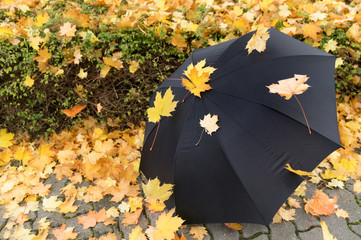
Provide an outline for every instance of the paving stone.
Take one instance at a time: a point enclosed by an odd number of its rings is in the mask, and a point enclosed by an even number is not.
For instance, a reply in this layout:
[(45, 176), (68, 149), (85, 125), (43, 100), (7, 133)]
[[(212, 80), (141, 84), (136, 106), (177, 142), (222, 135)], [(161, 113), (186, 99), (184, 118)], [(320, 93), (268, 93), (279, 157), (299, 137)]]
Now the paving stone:
[(60, 213), (56, 212), (44, 211), (40, 206), (39, 209), (37, 213), (37, 220), (39, 220), (45, 217), (47, 217), (49, 222), (51, 222), (50, 227), (53, 228), (57, 228), (61, 226), (65, 221), (66, 219)]
[(270, 224), (270, 226), (271, 232), (270, 230), (271, 236), (271, 240), (278, 240), (282, 239), (293, 240), (297, 240), (296, 229), (294, 225), (290, 222), (286, 222), (284, 223), (280, 223)]
[(114, 233), (116, 234), (117, 238), (117, 240), (125, 239), (124, 236), (123, 232), (120, 232), (118, 225), (119, 226), (117, 223), (116, 226), (113, 227)]
[(213, 238), (213, 240), (239, 240), (240, 236), (239, 232), (235, 230), (233, 230), (227, 227), (223, 224), (206, 224), (205, 226), (210, 234)]
[(269, 229), (266, 226), (259, 224), (243, 223), (245, 224), (241, 224), (243, 227), (242, 231), (243, 237), (248, 238), (260, 232), (268, 234), (269, 233)]
[(93, 229), (94, 233), (94, 235), (97, 239), (98, 238), (103, 235), (106, 235), (108, 233), (113, 233), (114, 231), (111, 225), (108, 225), (108, 226), (102, 223), (98, 223)]
[(1, 217), (4, 215), (5, 211), (5, 206), (1, 205), (0, 208), (0, 230), (1, 228), (1, 227), (7, 223), (8, 219)]
[[(264, 234), (260, 235), (252, 239), (253, 240), (253, 239), (260, 240), (269, 240), (269, 239), (268, 235)], [(280, 238), (279, 240), (281, 240)]]
[(357, 203), (354, 197), (349, 197), (353, 194), (352, 193), (344, 189), (334, 189), (332, 190), (330, 189), (323, 191), (332, 198), (336, 196), (337, 194), (338, 198), (337, 205), (342, 209), (349, 213), (349, 221), (351, 222), (355, 222), (361, 219), (361, 208)]
[[(320, 227), (320, 223), (318, 219), (315, 217), (311, 217), (313, 216), (309, 213), (307, 214), (304, 209), (303, 206), (302, 208), (296, 209), (295, 219), (294, 221), (296, 225), (297, 230), (300, 231), (305, 231), (312, 227)], [(308, 225), (308, 229), (306, 229), (307, 227)]]
[(60, 194), (61, 190), (61, 188), (65, 187), (67, 182), (69, 180), (64, 177), (61, 181), (57, 180), (55, 174), (52, 174), (45, 180), (44, 185), (51, 184), (51, 189), (50, 187), (51, 192), (47, 195), (47, 197), (54, 196), (58, 196)]
[(114, 206), (114, 207), (118, 207), (119, 205), (120, 204), (109, 200), (113, 197), (109, 195), (108, 195), (106, 196), (102, 199), (99, 201), (94, 203), (94, 207), (96, 211), (98, 211), (102, 209), (103, 208), (107, 209), (106, 210)]
[(349, 229), (346, 220), (342, 218), (338, 218), (335, 214), (330, 215), (332, 216), (320, 216), (321, 220), (325, 221), (331, 234), (336, 238), (339, 239), (356, 240), (360, 240), (360, 238)]
[(315, 227), (305, 232), (299, 232), (299, 235), (302, 240), (308, 240), (323, 239), (323, 237), (321, 227)]

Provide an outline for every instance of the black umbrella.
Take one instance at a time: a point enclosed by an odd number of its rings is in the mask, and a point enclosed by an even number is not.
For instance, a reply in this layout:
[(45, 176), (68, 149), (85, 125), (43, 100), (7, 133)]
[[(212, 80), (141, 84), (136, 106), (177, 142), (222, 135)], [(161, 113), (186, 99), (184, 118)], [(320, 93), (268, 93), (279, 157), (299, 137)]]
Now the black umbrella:
[[(159, 130), (156, 123), (147, 122), (141, 162), (141, 171), (149, 178), (158, 177), (162, 182), (175, 184), (173, 198), (167, 202), (169, 206), (175, 205), (177, 214), (189, 223), (242, 222), (256, 223), (268, 225), (277, 211), (302, 181), (301, 177), (285, 169), (287, 162), (295, 169), (311, 171), (328, 155), (341, 146), (337, 123), (334, 78), (335, 57), (284, 34), (270, 27), (266, 50), (262, 53), (254, 52), (249, 55), (245, 47), (254, 32), (220, 44), (194, 51), (188, 59), (156, 91), (163, 93), (170, 87), (178, 103), (172, 117), (161, 118)], [(178, 79), (184, 78), (184, 72), (191, 63), (194, 65), (206, 58), (206, 64), (217, 69), (210, 76), (211, 90), (201, 93), (201, 98), (189, 93)], [(299, 105), (294, 97), (288, 100), (269, 92), (268, 86), (280, 80), (292, 77), (296, 74), (307, 75), (310, 88), (298, 97), (306, 114), (312, 133), (308, 131), (305, 118)], [(199, 122), (208, 113), (219, 116), (219, 129), (211, 135), (204, 134)], [(154, 148), (150, 149), (157, 132)], [(155, 94), (151, 100), (150, 106), (153, 106)], [(196, 145), (202, 134), (202, 139)]]

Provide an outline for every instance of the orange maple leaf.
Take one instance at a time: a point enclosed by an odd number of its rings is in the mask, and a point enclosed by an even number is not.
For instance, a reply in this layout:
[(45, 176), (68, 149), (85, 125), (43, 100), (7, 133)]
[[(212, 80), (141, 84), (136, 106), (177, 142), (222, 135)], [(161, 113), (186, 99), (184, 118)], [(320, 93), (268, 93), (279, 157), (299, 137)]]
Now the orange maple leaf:
[(329, 198), (329, 196), (320, 190), (316, 190), (315, 194), (314, 194), (312, 199), (306, 201), (305, 209), (306, 213), (310, 213), (315, 216), (324, 215), (331, 215), (336, 207), (336, 203), (338, 199), (338, 196), (336, 196), (332, 199)]
[(68, 227), (67, 229), (65, 224), (62, 224), (61, 227), (53, 230), (52, 233), (55, 237), (58, 240), (62, 240), (75, 239), (77, 237), (78, 233), (73, 232), (74, 227)]
[(77, 105), (75, 106), (71, 109), (66, 109), (62, 110), (64, 114), (65, 114), (69, 117), (74, 117), (87, 106), (85, 105)]
[(130, 225), (137, 224), (142, 211), (142, 208), (140, 208), (133, 212), (124, 212), (124, 217), (122, 221), (122, 223), (126, 226)]
[(84, 226), (83, 229), (86, 229), (90, 227), (94, 227), (98, 222), (103, 222), (108, 219), (106, 215), (106, 212), (105, 207), (98, 212), (94, 211), (90, 211), (84, 216), (78, 217), (78, 222)]

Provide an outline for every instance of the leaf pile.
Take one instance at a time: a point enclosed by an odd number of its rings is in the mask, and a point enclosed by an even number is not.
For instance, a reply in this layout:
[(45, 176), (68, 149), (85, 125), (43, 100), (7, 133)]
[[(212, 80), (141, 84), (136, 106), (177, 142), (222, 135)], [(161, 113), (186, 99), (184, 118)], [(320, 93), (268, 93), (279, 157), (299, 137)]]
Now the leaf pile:
[[(236, 2), (227, 0), (220, 1), (206, 0), (181, 0), (171, 1), (155, 0), (129, 1), (100, 1), (96, 0), (82, 1), (35, 0), (23, 1), (0, 1), (0, 46), (3, 50), (0, 54), (0, 62), (4, 66), (0, 71), (1, 84), (0, 99), (6, 107), (0, 109), (2, 127), (16, 132), (20, 127), (27, 132), (55, 131), (73, 123), (61, 111), (79, 105), (87, 105), (86, 109), (81, 113), (82, 117), (93, 116), (102, 119), (119, 117), (138, 124), (140, 120), (145, 120), (146, 102), (156, 86), (181, 64), (179, 58), (183, 59), (195, 49), (223, 42), (254, 30), (258, 30), (254, 40), (250, 42), (249, 51), (256, 49), (263, 50), (267, 39), (266, 28), (273, 26), (287, 34), (328, 52), (339, 55), (337, 73), (337, 89), (341, 96), (360, 93), (360, 72), (359, 64), (361, 47), (359, 1), (330, 1), (252, 0)], [(197, 74), (193, 70), (190, 75), (201, 83), (197, 88), (188, 82), (188, 87), (197, 95), (208, 89), (206, 82), (207, 74)]]

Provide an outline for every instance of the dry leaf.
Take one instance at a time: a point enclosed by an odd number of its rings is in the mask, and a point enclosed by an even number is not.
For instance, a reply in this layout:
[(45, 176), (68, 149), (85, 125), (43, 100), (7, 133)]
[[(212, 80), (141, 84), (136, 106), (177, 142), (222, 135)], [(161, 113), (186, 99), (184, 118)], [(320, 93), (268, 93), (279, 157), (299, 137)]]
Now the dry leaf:
[(310, 78), (305, 75), (301, 75), (295, 74), (293, 78), (290, 78), (278, 81), (278, 84), (273, 84), (269, 86), (266, 87), (269, 88), (270, 93), (278, 93), (280, 96), (285, 97), (286, 100), (289, 100), (293, 95), (297, 94), (301, 94), (309, 88), (310, 86), (306, 84), (303, 84)]
[(189, 232), (192, 236), (193, 234), (192, 238), (200, 240), (204, 240), (202, 239), (206, 236), (208, 236), (208, 233), (205, 227), (201, 226), (194, 226), (193, 228), (192, 226)]
[(210, 85), (207, 83), (210, 79), (210, 76), (216, 69), (212, 67), (205, 67), (206, 62), (206, 58), (196, 64), (197, 65), (193, 66), (192, 62), (184, 72), (184, 75), (188, 78), (182, 78), (182, 85), (186, 87), (186, 89), (196, 96), (201, 97), (200, 93), (212, 89)]
[(75, 106), (71, 109), (66, 109), (62, 110), (64, 114), (65, 114), (69, 117), (74, 117), (87, 106), (85, 105), (77, 105)]
[(213, 117), (210, 113), (206, 115), (205, 115), (203, 119), (200, 120), (200, 124), (205, 130), (207, 134), (212, 135), (212, 133), (218, 130), (219, 126), (217, 125), (218, 119), (218, 115), (213, 115)]
[(314, 175), (310, 172), (308, 172), (300, 170), (295, 170), (290, 166), (291, 165), (287, 163), (285, 169), (289, 170), (289, 171), (294, 173), (300, 176), (311, 176)]
[(336, 203), (338, 199), (338, 196), (336, 196), (332, 199), (329, 198), (325, 193), (320, 190), (316, 190), (315, 194), (314, 194), (312, 199), (306, 201), (305, 209), (306, 213), (311, 213), (311, 214), (316, 216), (323, 215), (331, 215), (334, 211), (336, 207)]
[(320, 220), (323, 235), (323, 239), (326, 240), (338, 240), (332, 236), (334, 235), (331, 235), (328, 229), (328, 227), (325, 222), (321, 220), (321, 222)]
[(154, 178), (156, 179), (149, 180), (147, 184), (142, 183), (142, 187), (145, 195), (148, 199), (149, 198), (157, 200), (164, 201), (168, 200), (172, 193), (173, 184), (167, 184), (163, 183), (161, 186), (159, 179), (158, 178)]
[(261, 53), (262, 52), (266, 49), (266, 43), (270, 36), (268, 32), (268, 28), (262, 26), (256, 31), (248, 42), (245, 49), (248, 49), (248, 54), (252, 53), (254, 49)]
[(162, 97), (160, 92), (157, 92), (156, 95), (154, 103), (154, 107), (152, 107), (148, 108), (147, 112), (149, 121), (154, 123), (158, 122), (161, 118), (161, 116), (168, 117), (170, 117), (172, 112), (174, 111), (178, 101), (173, 101), (174, 97), (171, 88), (168, 88), (165, 93), (163, 97)]

